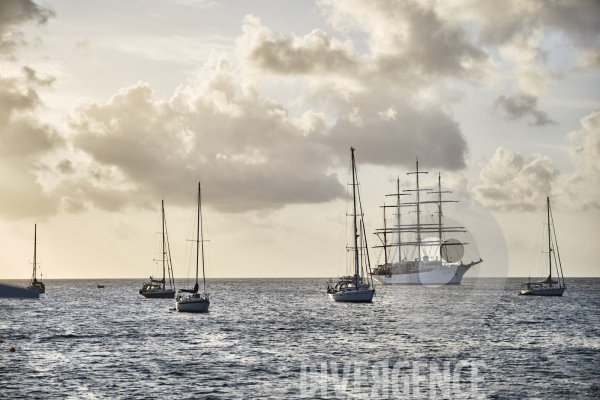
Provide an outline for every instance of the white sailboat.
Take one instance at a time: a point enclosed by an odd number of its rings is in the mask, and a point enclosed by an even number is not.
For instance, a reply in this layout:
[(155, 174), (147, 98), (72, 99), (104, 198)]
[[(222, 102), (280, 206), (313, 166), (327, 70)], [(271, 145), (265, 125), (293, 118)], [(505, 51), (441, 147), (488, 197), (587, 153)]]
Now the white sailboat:
[[(551, 210), (549, 197), (547, 197), (547, 214), (548, 236), (548, 263), (549, 273), (548, 277), (535, 283), (528, 282), (522, 285), (520, 294), (525, 295), (548, 296), (562, 296), (566, 289), (558, 247)], [(557, 275), (557, 279), (553, 279), (552, 274), (552, 260), (554, 257), (556, 271)], [(560, 279), (562, 276), (562, 283), (560, 283)]]
[[(204, 251), (204, 245), (202, 223), (201, 200), (201, 187), (199, 181), (198, 185), (197, 214), (196, 251), (196, 279), (194, 289), (180, 289), (177, 295), (176, 302), (176, 310), (182, 312), (196, 312), (194, 313), (208, 312), (210, 303), (208, 294), (206, 292), (205, 268)], [(201, 255), (201, 259), (203, 276), (203, 292), (199, 293), (198, 275), (200, 255)]]
[[(144, 284), (142, 288), (139, 292), (145, 298), (175, 298), (175, 289), (170, 250), (164, 207), (164, 199), (161, 203), (162, 217), (162, 237), (161, 256), (163, 276), (161, 280), (157, 280), (150, 276), (150, 282)], [(168, 275), (168, 279), (169, 287), (167, 287), (167, 273)], [(98, 286), (100, 289), (101, 285)]]
[(41, 294), (45, 293), (45, 286), (40, 277), (40, 280), (37, 280), (37, 261), (36, 257), (37, 249), (36, 247), (37, 243), (37, 223), (34, 226), (34, 247), (33, 266), (33, 270), (32, 277), (27, 289), (36, 291)]
[[(455, 201), (442, 199), (442, 194), (451, 192), (441, 190), (441, 174), (438, 174), (438, 191), (427, 188), (421, 188), (419, 182), (419, 175), (429, 173), (419, 170), (419, 164), (417, 159), (416, 164), (416, 171), (407, 173), (416, 175), (416, 188), (404, 190), (405, 193), (400, 193), (399, 179), (397, 183), (397, 193), (389, 195), (396, 197), (396, 205), (383, 205), (384, 215), (384, 228), (376, 231), (382, 241), (382, 245), (378, 246), (384, 250), (384, 264), (378, 266), (374, 269), (373, 276), (375, 280), (382, 284), (427, 285), (459, 285), (465, 273), (474, 266), (483, 262), (480, 258), (463, 263), (464, 246), (469, 244), (455, 238), (449, 238), (448, 234), (465, 233), (464, 227), (456, 226), (448, 226), (443, 223), (442, 204)], [(421, 206), (426, 203), (437, 205), (437, 220), (430, 223), (424, 223), (421, 219)], [(396, 217), (395, 226), (387, 227), (385, 220), (385, 210), (389, 207), (396, 209)], [(417, 221), (401, 221), (401, 207), (411, 207)], [(388, 248), (397, 248), (398, 260), (394, 262), (388, 259)], [(402, 203), (400, 199), (405, 195), (412, 195), (416, 201)], [(422, 201), (422, 191), (434, 196), (433, 200)], [(437, 249), (437, 255), (426, 255), (424, 248)], [(393, 243), (388, 243), (388, 235), (395, 235), (397, 241)]]
[(372, 301), (375, 291), (371, 282), (369, 282), (370, 265), (363, 218), (362, 204), (360, 200), (360, 190), (358, 184), (354, 153), (355, 149), (351, 147), (352, 190), (353, 200), (353, 225), (352, 229), (353, 241), (351, 249), (353, 250), (354, 275), (341, 277), (333, 287), (328, 283), (327, 292), (331, 300), (338, 302), (363, 302), (368, 303)]

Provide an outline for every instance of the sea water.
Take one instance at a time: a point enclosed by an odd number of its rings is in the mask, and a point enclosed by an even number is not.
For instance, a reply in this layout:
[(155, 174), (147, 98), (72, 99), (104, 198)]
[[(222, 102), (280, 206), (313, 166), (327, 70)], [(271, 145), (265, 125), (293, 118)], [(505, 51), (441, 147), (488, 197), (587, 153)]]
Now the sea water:
[[(214, 399), (223, 398), (392, 398), (396, 397), (481, 398), (577, 398), (600, 397), (600, 279), (567, 279), (568, 288), (563, 298), (518, 296), (522, 279), (465, 279), (460, 286), (376, 286), (376, 296), (371, 304), (347, 304), (331, 302), (326, 293), (326, 279), (213, 279), (207, 281), (211, 302), (209, 314), (176, 313), (173, 299), (145, 299), (137, 293), (144, 280), (47, 280), (45, 293), (38, 300), (0, 299), (0, 398), (72, 398), (76, 399), (151, 398)], [(25, 287), (27, 282), (3, 281)]]

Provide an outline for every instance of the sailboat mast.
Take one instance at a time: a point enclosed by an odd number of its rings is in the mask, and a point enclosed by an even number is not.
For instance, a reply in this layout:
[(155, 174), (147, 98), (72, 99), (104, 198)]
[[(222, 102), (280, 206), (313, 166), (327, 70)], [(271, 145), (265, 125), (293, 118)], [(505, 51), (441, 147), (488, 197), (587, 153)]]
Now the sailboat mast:
[(36, 253), (36, 249), (37, 239), (36, 241), (37, 235), (37, 224), (34, 224), (34, 248), (33, 267), (33, 281), (36, 282), (37, 280), (37, 270)]
[(401, 225), (401, 212), (400, 214), (401, 206), (401, 201), (400, 188), (399, 177), (397, 177), (397, 214), (398, 236), (398, 249), (399, 263), (402, 262), (402, 248)]
[(442, 265), (442, 245), (443, 241), (442, 234), (442, 203), (441, 180), (441, 173), (439, 173), (438, 176), (438, 198), (439, 202), (438, 211), (439, 215), (438, 216), (438, 230), (440, 245), (439, 249), (440, 265)]
[(552, 251), (551, 244), (551, 238), (550, 217), (550, 203), (549, 196), (547, 196), (547, 211), (548, 231), (548, 239), (549, 253), (548, 251), (549, 257), (549, 282), (551, 285), (552, 281), (551, 275), (552, 264), (552, 260), (551, 255)]
[[(201, 202), (200, 181), (199, 184), (199, 195), (198, 202), (199, 206), (198, 210), (199, 218), (199, 224), (200, 228), (201, 228), (199, 232), (200, 236), (198, 236), (199, 238), (202, 249), (202, 260), (203, 282), (203, 293), (206, 293), (205, 267), (204, 248), (203, 232), (202, 221), (201, 206)], [(197, 269), (197, 274), (198, 272), (198, 267)], [(197, 282), (197, 277), (196, 279), (196, 284)]]
[(163, 285), (163, 289), (166, 289), (165, 272), (165, 260), (166, 256), (165, 245), (165, 219), (164, 204), (164, 200), (165, 199), (161, 200), (162, 220), (162, 257), (163, 277), (162, 281)]
[(418, 260), (421, 260), (421, 243), (420, 220), (420, 199), (419, 176), (418, 159), (417, 157), (416, 164), (416, 182), (417, 192), (416, 190), (417, 196), (416, 208), (417, 216), (417, 244), (418, 250), (417, 257), (418, 255)]
[(199, 252), (200, 230), (200, 212), (201, 214), (200, 208), (200, 204), (201, 200), (200, 199), (201, 191), (200, 187), (200, 183), (199, 181), (198, 188), (198, 206), (197, 215), (197, 244), (196, 248), (197, 252), (196, 257), (196, 286), (198, 283), (198, 274), (199, 256)]
[(357, 219), (356, 194), (356, 177), (355, 175), (356, 171), (354, 153), (355, 149), (351, 146), (352, 175), (353, 199), (353, 232), (354, 238), (355, 260), (355, 280), (356, 288), (360, 287), (359, 286), (359, 255), (358, 242)]

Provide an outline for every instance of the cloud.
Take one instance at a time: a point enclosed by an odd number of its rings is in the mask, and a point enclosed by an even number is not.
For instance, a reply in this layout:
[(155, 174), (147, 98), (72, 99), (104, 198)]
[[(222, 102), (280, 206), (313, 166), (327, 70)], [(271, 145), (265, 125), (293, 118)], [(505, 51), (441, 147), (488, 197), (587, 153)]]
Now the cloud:
[(255, 66), (260, 70), (282, 74), (306, 74), (310, 73), (341, 74), (355, 74), (360, 65), (360, 58), (354, 51), (352, 43), (340, 41), (327, 35), (324, 31), (316, 29), (304, 37), (299, 37), (292, 35), (285, 36), (280, 33), (272, 31), (261, 25), (260, 20), (253, 16), (246, 16), (242, 29), (244, 33), (237, 41), (238, 47), (249, 63)]
[[(566, 63), (560, 65), (549, 61), (548, 41), (559, 43), (563, 49), (574, 53), (572, 59), (578, 56), (578, 67), (589, 69), (599, 68), (600, 40), (600, 2), (593, 0), (572, 1), (568, 0), (558, 0), (554, 1), (538, 0), (525, 1), (511, 0), (500, 2), (491, 2), (484, 0), (459, 0), (439, 3), (438, 12), (445, 19), (471, 26), (474, 34), (483, 46), (496, 48), (500, 59), (499, 68), (508, 68), (513, 77), (513, 89), (528, 96), (538, 97), (547, 90), (552, 83), (563, 78), (573, 67)], [(536, 124), (545, 123), (545, 119), (536, 117)]]
[(14, 52), (17, 48), (26, 44), (23, 34), (16, 28), (20, 25), (30, 23), (42, 25), (55, 15), (54, 11), (46, 7), (37, 5), (36, 3), (30, 0), (0, 0), (0, 57), (10, 58), (14, 58)]
[(529, 117), (533, 117), (534, 121), (529, 124), (531, 126), (536, 126), (541, 127), (549, 125), (555, 125), (558, 123), (551, 119), (546, 112), (537, 109), (537, 97), (532, 96), (521, 93), (513, 96), (500, 96), (495, 100), (493, 109), (502, 113), (506, 119), (513, 120), (518, 120)]
[(40, 105), (40, 100), (37, 92), (33, 84), (40, 83), (31, 77), (35, 77), (35, 71), (25, 66), (24, 71), (27, 78), (13, 77), (0, 77), (0, 156), (8, 158), (23, 157), (38, 155), (49, 150), (62, 143), (62, 139), (52, 127), (41, 122), (37, 118), (35, 112)]
[(44, 190), (37, 178), (37, 173), (45, 168), (39, 158), (60, 146), (65, 142), (53, 127), (40, 121), (37, 117), (36, 113), (41, 103), (35, 85), (39, 84), (34, 70), (25, 67), (24, 76), (6, 77), (0, 77), (0, 191), (2, 195), (0, 201), (0, 216), (11, 219), (33, 216), (47, 215), (55, 212), (58, 206), (57, 200)]
[(319, 2), (326, 11), (333, 26), (339, 30), (348, 28), (369, 34), (370, 53), (362, 55), (358, 54), (350, 41), (341, 41), (320, 30), (315, 30), (302, 37), (274, 32), (263, 26), (258, 18), (247, 15), (242, 29), (244, 33), (237, 41), (238, 49), (247, 62), (259, 70), (285, 75), (296, 74), (341, 77), (359, 81), (365, 85), (369, 82), (384, 82), (395, 87), (415, 83), (422, 80), (433, 81), (442, 78), (480, 79), (489, 73), (490, 67), (488, 53), (472, 43), (463, 29), (440, 19), (432, 6), (409, 1), (397, 2), (386, 1), (374, 2), (356, 0), (344, 2), (328, 1)]
[(490, 209), (505, 211), (511, 210), (530, 211), (538, 209), (544, 202), (545, 197), (552, 194), (552, 184), (557, 180), (559, 173), (552, 165), (552, 159), (537, 153), (525, 160), (521, 155), (499, 147), (489, 162), (482, 170), (477, 180), (470, 183), (469, 190), (473, 196)]
[[(53, 77), (40, 78), (33, 68), (23, 67), (21, 76), (0, 76), (0, 191), (2, 195), (0, 199), (0, 217), (11, 219), (52, 214), (57, 210), (58, 204), (57, 200), (44, 190), (43, 186), (38, 181), (38, 174), (46, 168), (40, 161), (41, 157), (64, 144), (63, 139), (53, 127), (39, 120), (37, 115), (41, 102), (38, 92), (38, 87), (52, 85)], [(15, 59), (14, 52), (27, 43), (18, 27), (27, 23), (42, 25), (55, 14), (49, 8), (39, 6), (30, 0), (0, 0), (0, 58)]]
[(509, 150), (499, 147), (491, 159), (483, 168), (478, 178), (470, 181), (465, 185), (468, 192), (490, 209), (501, 211), (531, 211), (543, 208), (546, 196), (551, 196), (556, 207), (571, 210), (585, 210), (593, 208), (599, 209), (598, 191), (600, 193), (600, 112), (595, 112), (581, 119), (582, 129), (567, 134), (572, 146), (569, 151), (576, 171), (569, 174), (562, 174), (554, 167), (551, 158), (538, 154), (534, 154), (526, 159), (522, 156)]
[(441, 18), (434, 4), (414, 1), (380, 1), (374, 2), (362, 0), (339, 1), (325, 0), (320, 2), (331, 24), (340, 30), (355, 30), (367, 33), (371, 57), (375, 60), (379, 73), (395, 75), (404, 70), (431, 77), (449, 77), (465, 79), (479, 79), (489, 72), (489, 57), (486, 51), (472, 43), (465, 30), (459, 25)]
[(600, 191), (600, 112), (595, 112), (581, 119), (582, 130), (574, 131), (568, 134), (568, 138), (572, 146), (570, 153), (572, 160), (577, 168), (574, 173), (568, 176), (564, 185), (565, 202), (576, 205), (579, 209), (596, 208), (600, 208), (600, 201), (597, 196)]
[(76, 133), (74, 148), (89, 154), (101, 169), (112, 172), (98, 177), (91, 186), (79, 187), (85, 200), (105, 209), (121, 209), (128, 205), (146, 206), (149, 200), (166, 196), (174, 203), (187, 204), (199, 179), (212, 199), (211, 206), (224, 212), (240, 212), (259, 209), (277, 209), (289, 204), (326, 202), (343, 195), (344, 191), (335, 174), (328, 172), (333, 160), (326, 147), (313, 139), (314, 131), (311, 127), (319, 127), (318, 114), (308, 113), (300, 120), (291, 118), (280, 104), (260, 96), (255, 86), (245, 86), (241, 95), (236, 94), (238, 83), (226, 57), (214, 56), (188, 84), (179, 88), (169, 101), (155, 100), (149, 86), (142, 83), (121, 90), (105, 104), (92, 103), (82, 104), (72, 118), (71, 126)]
[(468, 146), (458, 124), (449, 116), (438, 108), (416, 109), (405, 103), (398, 103), (393, 107), (377, 112), (356, 108), (349, 114), (340, 117), (324, 140), (341, 159), (344, 155), (344, 151), (351, 145), (356, 147), (360, 154), (361, 162), (376, 165), (389, 166), (412, 166), (416, 157), (431, 167), (439, 167), (449, 170), (456, 170), (464, 168), (468, 152)]

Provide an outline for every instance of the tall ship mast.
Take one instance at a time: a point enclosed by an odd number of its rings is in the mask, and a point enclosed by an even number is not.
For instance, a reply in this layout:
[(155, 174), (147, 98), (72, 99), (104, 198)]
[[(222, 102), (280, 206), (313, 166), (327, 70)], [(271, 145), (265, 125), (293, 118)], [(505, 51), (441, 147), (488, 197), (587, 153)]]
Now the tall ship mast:
[[(452, 192), (441, 190), (441, 174), (438, 174), (437, 190), (421, 187), (420, 176), (429, 173), (419, 169), (419, 163), (417, 158), (416, 170), (406, 174), (415, 176), (415, 188), (400, 191), (400, 179), (397, 180), (396, 193), (387, 196), (395, 197), (395, 204), (382, 206), (384, 211), (384, 227), (375, 232), (382, 244), (374, 247), (384, 249), (384, 263), (373, 269), (373, 278), (382, 284), (394, 284), (441, 285), (445, 284), (458, 285), (467, 271), (474, 266), (484, 261), (480, 260), (463, 263), (464, 247), (469, 244), (450, 236), (466, 232), (465, 228), (460, 226), (447, 226), (444, 222), (443, 203), (458, 202), (454, 200), (446, 200), (441, 196)], [(433, 204), (437, 209), (437, 220), (432, 216), (432, 222), (424, 222), (422, 208)], [(392, 225), (388, 226), (385, 217), (387, 208), (393, 208), (395, 212)], [(402, 196), (410, 196), (414, 201), (402, 202)], [(392, 254), (395, 249), (397, 254), (397, 261), (392, 260)], [(395, 237), (395, 243), (387, 240)]]

